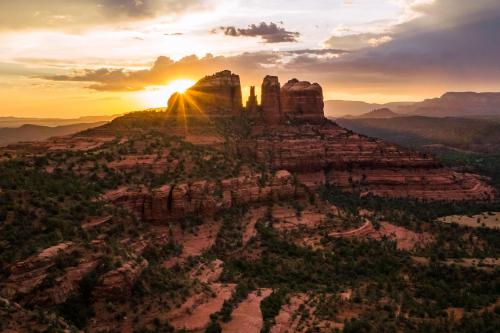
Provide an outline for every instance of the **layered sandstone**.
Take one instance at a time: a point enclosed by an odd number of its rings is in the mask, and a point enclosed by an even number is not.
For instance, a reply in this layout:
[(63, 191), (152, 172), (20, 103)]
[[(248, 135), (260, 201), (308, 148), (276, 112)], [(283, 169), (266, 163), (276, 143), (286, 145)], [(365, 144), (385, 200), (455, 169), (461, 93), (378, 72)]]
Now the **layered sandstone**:
[(168, 102), (168, 111), (171, 113), (178, 113), (189, 116), (219, 116), (240, 115), (243, 106), (240, 79), (238, 75), (234, 74), (227, 70), (224, 70), (213, 75), (204, 77), (182, 94), (178, 93), (172, 95)]
[(139, 261), (130, 261), (125, 263), (120, 267), (114, 270), (108, 272), (101, 276), (96, 287), (93, 292), (96, 297), (126, 297), (131, 291), (133, 284), (140, 275), (148, 266), (148, 262), (144, 259)]
[(277, 76), (269, 76), (269, 75), (264, 78), (262, 85), (261, 92), (262, 96), (261, 105), (263, 118), (266, 123), (271, 124), (276, 124), (280, 122), (281, 116), (280, 89), (280, 83)]
[(281, 111), (284, 116), (301, 121), (316, 122), (321, 122), (324, 118), (324, 106), (322, 89), (320, 85), (316, 83), (311, 84), (310, 82), (304, 81), (300, 81), (296, 79), (292, 79), (285, 84), (281, 89)]
[(265, 201), (273, 199), (288, 199), (303, 195), (303, 190), (297, 185), (292, 176), (288, 171), (281, 170), (270, 176), (255, 173), (243, 175), (239, 177), (226, 179), (219, 181), (200, 180), (189, 183), (181, 183), (173, 185), (165, 185), (153, 190), (145, 188), (121, 188), (107, 193), (103, 199), (136, 212), (144, 219), (150, 221), (160, 221), (164, 220), (182, 218), (191, 214), (211, 215), (219, 210), (239, 205)]
[(314, 125), (274, 126), (271, 132), (263, 126), (253, 128), (253, 137), (241, 143), (240, 151), (245, 157), (265, 163), (273, 169), (284, 169), (298, 174), (299, 179), (311, 188), (327, 183), (334, 185), (340, 189), (364, 195), (369, 194), (392, 197), (406, 197), (435, 200), (471, 200), (476, 199), (487, 200), (494, 196), (494, 189), (484, 183), (480, 177), (469, 174), (458, 173), (444, 167), (431, 156), (394, 145), (381, 140), (361, 136), (344, 129), (329, 121), (325, 120), (323, 124)]

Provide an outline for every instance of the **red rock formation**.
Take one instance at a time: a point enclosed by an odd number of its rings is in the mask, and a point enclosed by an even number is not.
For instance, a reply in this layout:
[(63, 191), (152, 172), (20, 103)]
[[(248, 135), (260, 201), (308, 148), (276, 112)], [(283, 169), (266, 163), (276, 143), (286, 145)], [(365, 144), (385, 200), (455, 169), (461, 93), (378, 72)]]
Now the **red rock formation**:
[(248, 174), (235, 178), (225, 179), (219, 182), (203, 180), (187, 183), (176, 184), (172, 186), (165, 185), (152, 191), (145, 188), (138, 189), (122, 188), (109, 192), (105, 195), (104, 199), (136, 212), (145, 220), (154, 221), (181, 218), (194, 213), (205, 215), (210, 215), (221, 209), (228, 208), (238, 205), (265, 201), (273, 198), (280, 199), (293, 198), (304, 194), (302, 189), (297, 186), (289, 172), (282, 170), (277, 172), (271, 179), (267, 180), (259, 174)]
[(298, 120), (312, 122), (320, 122), (324, 120), (324, 106), (322, 89), (320, 85), (316, 83), (311, 84), (310, 82), (304, 81), (299, 81), (296, 79), (292, 79), (285, 84), (281, 89), (281, 112), (286, 117)]
[(254, 128), (252, 137), (241, 144), (240, 150), (244, 156), (266, 163), (272, 168), (289, 170), (298, 174), (299, 180), (304, 180), (308, 186), (315, 187), (326, 182), (334, 185), (345, 191), (355, 192), (363, 195), (372, 194), (381, 196), (402, 197), (437, 200), (465, 200), (488, 199), (494, 196), (494, 189), (483, 182), (478, 176), (458, 173), (444, 167), (429, 155), (419, 153), (379, 140), (358, 135), (344, 129), (329, 121), (319, 125), (274, 126), (271, 131), (267, 128), (261, 127)]
[(177, 93), (171, 96), (168, 102), (168, 112), (185, 114), (189, 116), (216, 116), (239, 115), (242, 109), (242, 96), (239, 76), (227, 70), (224, 70), (213, 75), (204, 77), (182, 94)]
[(19, 294), (27, 294), (31, 292), (43, 282), (49, 271), (55, 264), (55, 260), (58, 255), (64, 253), (70, 253), (73, 249), (73, 242), (64, 242), (46, 249), (37, 254), (30, 257), (25, 260), (18, 262), (10, 268), (9, 277), (1, 286), (1, 295), (10, 298)]
[(246, 110), (249, 114), (253, 115), (257, 112), (258, 106), (257, 96), (256, 96), (255, 92), (255, 88), (256, 87), (252, 86), (250, 88), (250, 94), (248, 99), (246, 103)]
[(95, 297), (126, 297), (130, 292), (134, 283), (145, 268), (147, 268), (148, 264), (147, 260), (143, 260), (138, 262), (134, 261), (130, 261), (124, 264), (120, 268), (108, 272), (101, 277), (98, 284), (94, 290), (93, 293)]
[(280, 122), (281, 116), (280, 89), (280, 84), (277, 76), (266, 76), (263, 81), (261, 90), (262, 98), (261, 102), (262, 114), (265, 122), (269, 124), (276, 124)]

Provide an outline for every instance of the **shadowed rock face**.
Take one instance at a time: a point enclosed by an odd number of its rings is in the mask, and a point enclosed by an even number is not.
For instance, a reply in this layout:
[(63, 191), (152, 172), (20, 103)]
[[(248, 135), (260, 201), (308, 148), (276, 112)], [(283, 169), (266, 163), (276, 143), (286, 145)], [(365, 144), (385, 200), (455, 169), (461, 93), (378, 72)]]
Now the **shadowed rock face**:
[(172, 95), (169, 99), (168, 104), (168, 111), (176, 113), (181, 112), (189, 116), (205, 115), (209, 117), (214, 116), (240, 115), (242, 108), (242, 96), (240, 80), (239, 76), (226, 69), (213, 75), (204, 77), (182, 94), (177, 93)]
[(304, 196), (304, 191), (294, 183), (292, 175), (284, 170), (280, 170), (263, 183), (261, 174), (243, 174), (239, 177), (225, 179), (220, 182), (205, 180), (196, 181), (190, 184), (186, 183), (176, 184), (175, 186), (165, 185), (152, 191), (148, 189), (121, 188), (107, 193), (104, 199), (138, 213), (140, 218), (149, 221), (163, 221), (167, 219), (175, 219), (182, 218), (190, 214), (199, 214), (203, 216), (209, 216), (220, 210), (240, 205), (256, 203), (276, 199), (291, 199)]
[(324, 120), (324, 106), (322, 89), (320, 85), (316, 83), (311, 84), (310, 82), (304, 81), (299, 81), (296, 79), (292, 79), (285, 84), (281, 89), (281, 111), (284, 115), (293, 119), (302, 120), (313, 122), (320, 122)]
[(261, 102), (264, 121), (269, 124), (275, 124), (280, 122), (281, 116), (280, 89), (280, 83), (277, 76), (267, 76), (263, 79), (261, 94), (262, 92), (262, 102)]
[(255, 86), (251, 86), (250, 89), (250, 94), (248, 99), (246, 103), (246, 109), (248, 113), (252, 115), (256, 113), (254, 112), (257, 112), (258, 106), (257, 95), (256, 97), (255, 90)]

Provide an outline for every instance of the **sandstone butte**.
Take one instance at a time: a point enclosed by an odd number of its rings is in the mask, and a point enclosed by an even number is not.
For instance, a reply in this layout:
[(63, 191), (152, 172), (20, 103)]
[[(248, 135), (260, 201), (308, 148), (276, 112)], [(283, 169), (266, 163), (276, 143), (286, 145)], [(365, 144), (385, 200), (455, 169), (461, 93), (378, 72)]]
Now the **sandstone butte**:
[[(248, 117), (251, 121), (250, 132), (235, 141), (236, 149), (242, 158), (254, 159), (268, 165), (274, 172), (265, 176), (253, 170), (242, 170), (238, 175), (217, 181), (205, 179), (160, 186), (152, 190), (145, 187), (120, 187), (104, 194), (104, 199), (136, 212), (144, 221), (157, 222), (198, 214), (206, 217), (195, 233), (186, 232), (176, 223), (155, 223), (141, 237), (120, 239), (120, 243), (127, 248), (127, 255), (121, 263), (98, 278), (92, 296), (95, 300), (96, 317), (89, 324), (89, 331), (110, 331), (119, 327), (106, 310), (109, 299), (125, 300), (130, 298), (131, 287), (138, 278), (151, 264), (141, 257), (149, 244), (166, 245), (171, 238), (182, 244), (182, 253), (174, 263), (164, 262), (165, 267), (170, 267), (190, 256), (198, 256), (215, 243), (222, 222), (209, 217), (219, 210), (233, 206), (304, 197), (308, 191), (324, 184), (331, 184), (343, 190), (363, 195), (416, 198), (426, 200), (487, 200), (494, 197), (495, 191), (477, 175), (456, 172), (444, 167), (430, 156), (410, 150), (380, 140), (362, 136), (342, 128), (324, 117), (322, 86), (292, 79), (282, 87), (277, 76), (265, 76), (262, 86), (262, 103), (258, 106), (255, 94), (251, 94), (247, 109), (243, 107), (239, 77), (227, 70), (204, 78), (183, 94), (170, 97), (168, 113), (182, 112), (187, 117), (204, 118), (203, 126), (194, 128), (185, 139), (191, 141), (193, 134), (210, 124), (205, 121), (226, 117)], [(8, 275), (0, 285), (0, 302), (7, 303), (19, 299), (24, 306), (62, 304), (77, 292), (82, 279), (103, 262), (107, 240), (99, 237), (91, 241), (91, 247), (68, 241), (52, 246), (10, 266)], [(181, 306), (168, 312), (168, 319), (179, 329), (191, 322), (197, 329), (208, 325), (210, 314), (219, 310), (235, 286), (212, 282), (210, 287), (216, 297), (210, 296), (205, 292), (196, 292)], [(79, 134), (30, 144), (35, 152), (62, 150), (91, 150), (113, 139), (105, 127), (92, 131), (90, 135)], [(168, 162), (166, 151), (164, 155), (127, 155), (118, 161), (110, 162), (108, 167), (122, 170), (129, 168), (151, 168), (152, 172), (161, 173), (175, 166), (176, 160)], [(368, 232), (372, 238), (382, 237), (381, 232), (402, 234), (400, 247), (410, 247), (415, 243), (422, 243), (432, 237), (426, 234), (409, 234), (400, 228), (383, 223), (379, 233), (373, 231), (371, 223), (349, 232), (331, 233), (331, 237), (351, 237), (363, 235)], [(77, 253), (82, 256), (77, 265), (70, 267), (47, 288), (44, 283), (56, 266), (57, 259), (72, 256)], [(236, 320), (242, 320), (241, 312), (257, 313), (259, 299), (248, 298), (235, 313)], [(110, 216), (101, 216), (82, 225), (86, 231), (98, 230), (113, 221)], [(245, 233), (248, 242), (255, 230), (255, 222), (268, 211), (264, 204), (251, 214), (253, 222)], [(249, 323), (258, 328), (260, 324), (252, 317)], [(197, 309), (200, 304), (205, 306), (204, 312)], [(14, 150), (24, 146), (17, 145), (8, 148)], [(205, 144), (217, 146), (221, 141)], [(239, 326), (239, 322), (227, 325)]]
[(339, 126), (324, 116), (323, 92), (319, 84), (293, 79), (281, 86), (277, 76), (266, 76), (263, 80), (261, 92), (261, 105), (256, 105), (255, 93), (251, 93), (246, 109), (242, 105), (240, 80), (238, 75), (226, 70), (202, 79), (181, 95), (175, 95), (170, 98), (168, 105), (168, 112), (179, 112), (180, 104), (184, 105), (185, 114), (194, 117), (202, 116), (214, 119), (226, 116), (240, 117), (245, 116), (253, 120), (250, 134), (238, 141), (238, 151), (242, 156), (263, 162), (275, 170), (286, 170), (297, 175), (301, 182), (312, 188), (325, 184), (331, 184), (342, 190), (357, 193), (362, 196), (370, 194), (391, 197), (407, 197), (425, 200), (447, 200), (451, 201), (474, 200), (487, 200), (495, 197), (495, 191), (480, 176), (467, 173), (459, 173), (445, 167), (430, 155), (408, 149), (377, 139), (371, 138), (354, 133)]
[[(218, 182), (201, 179), (194, 182), (160, 186), (152, 190), (145, 188), (118, 188), (105, 194), (104, 199), (137, 212), (142, 219), (152, 221), (181, 218), (189, 214), (213, 215), (218, 210), (244, 204), (265, 202), (271, 199), (285, 199), (303, 197), (309, 189), (314, 189), (326, 184), (332, 185), (343, 191), (355, 193), (361, 196), (371, 195), (400, 198), (406, 197), (427, 200), (461, 201), (470, 200), (491, 200), (497, 193), (479, 175), (456, 172), (444, 166), (430, 155), (411, 150), (377, 139), (367, 137), (342, 128), (324, 116), (323, 92), (320, 84), (292, 79), (282, 86), (277, 76), (267, 76), (263, 79), (260, 106), (253, 90), (244, 108), (239, 76), (227, 70), (203, 78), (182, 94), (174, 94), (168, 101), (166, 116), (176, 115), (183, 119), (190, 119), (189, 133), (185, 132), (185, 127), (177, 123), (168, 129), (174, 134), (180, 135), (192, 143), (220, 147), (221, 139), (210, 139), (214, 132), (207, 129), (219, 119), (244, 117), (251, 120), (249, 133), (232, 139), (240, 158), (257, 161), (266, 164), (275, 174), (263, 183), (261, 174), (254, 171), (244, 171), (238, 176)], [(112, 140), (113, 134), (101, 128), (92, 131), (93, 137), (79, 135), (54, 139), (47, 143), (35, 143), (30, 146), (36, 150), (78, 149), (85, 150), (92, 149), (105, 142)], [(127, 156), (123, 161), (110, 163), (109, 168), (123, 169), (152, 167), (153, 172), (161, 173), (172, 167), (164, 158), (157, 161), (151, 156)], [(121, 124), (119, 119), (113, 123)]]

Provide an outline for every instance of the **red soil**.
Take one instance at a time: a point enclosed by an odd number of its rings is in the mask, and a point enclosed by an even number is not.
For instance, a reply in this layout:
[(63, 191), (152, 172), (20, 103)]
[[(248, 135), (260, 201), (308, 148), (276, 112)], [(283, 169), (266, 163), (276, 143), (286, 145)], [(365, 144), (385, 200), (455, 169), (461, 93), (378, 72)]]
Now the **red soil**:
[(224, 333), (237, 333), (241, 332), (250, 333), (258, 333), (262, 330), (263, 322), (262, 313), (260, 309), (260, 304), (262, 300), (270, 295), (272, 291), (271, 289), (262, 289), (257, 292), (253, 292), (233, 310), (231, 321), (222, 325), (222, 329)]

